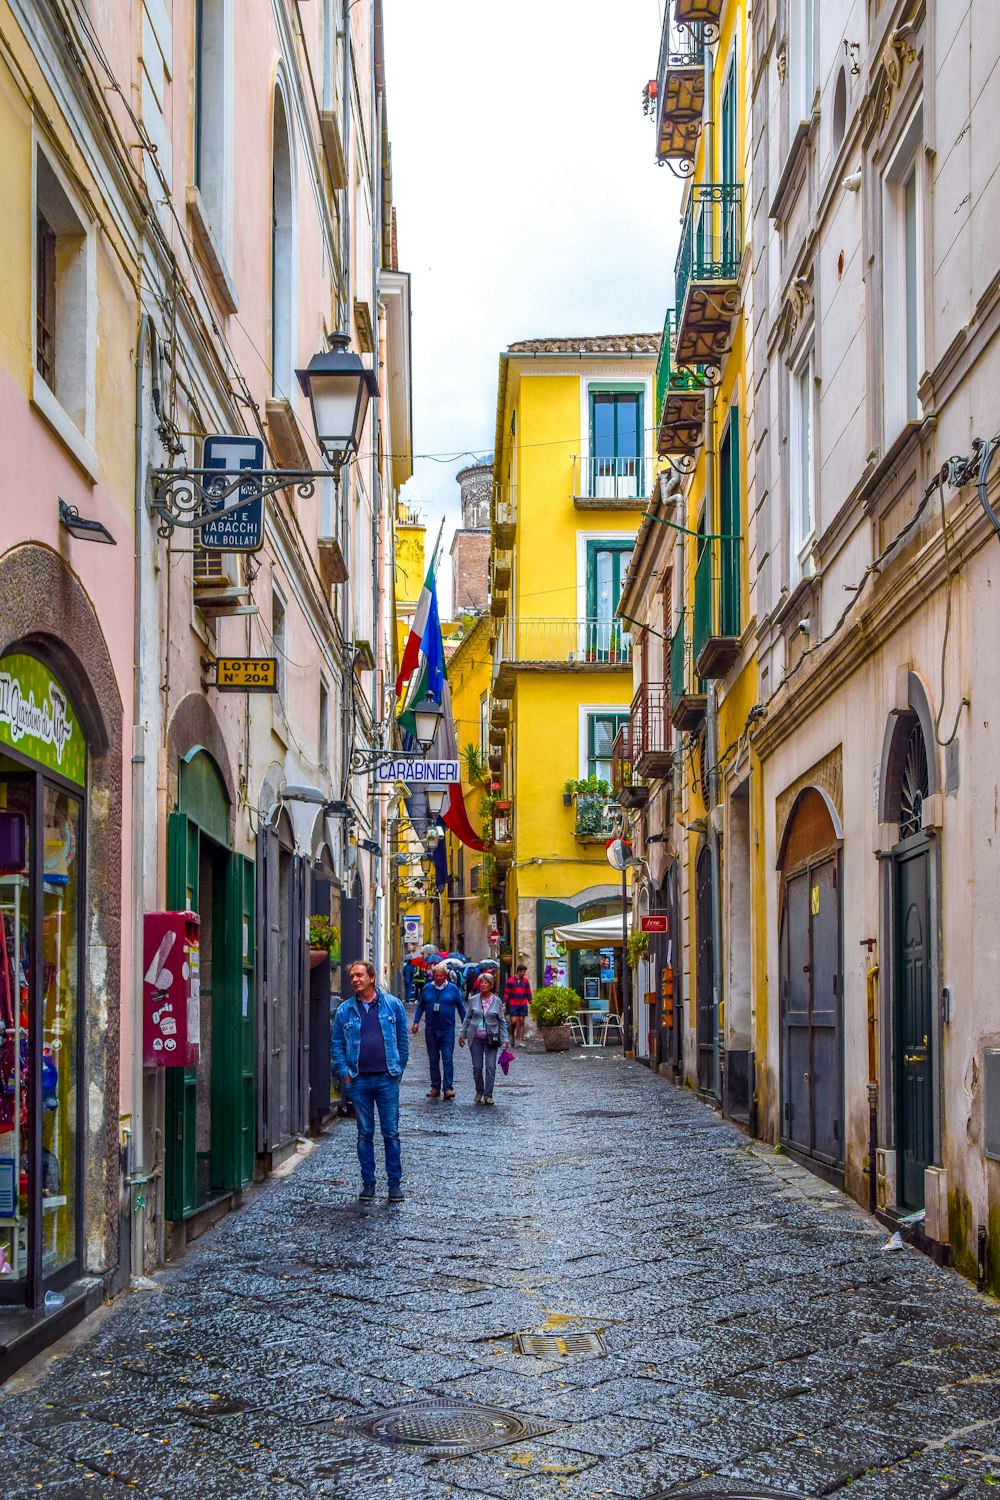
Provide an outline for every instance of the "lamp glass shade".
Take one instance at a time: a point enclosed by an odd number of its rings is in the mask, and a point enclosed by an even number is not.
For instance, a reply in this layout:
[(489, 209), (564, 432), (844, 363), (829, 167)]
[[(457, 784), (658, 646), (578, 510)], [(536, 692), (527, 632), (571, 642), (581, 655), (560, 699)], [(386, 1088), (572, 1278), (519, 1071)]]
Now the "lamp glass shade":
[(415, 737), (422, 750), (427, 750), (433, 744), (443, 712), (442, 705), (430, 699), (426, 699), (414, 706), (413, 712)]
[(445, 794), (445, 789), (441, 787), (436, 787), (430, 786), (425, 789), (425, 793), (429, 810), (433, 816), (437, 816), (442, 810)]
[(336, 336), (337, 349), (315, 355), (307, 368), (296, 372), (301, 388), (309, 397), (317, 440), (328, 462), (337, 470), (358, 449), (371, 396), (379, 394), (375, 373), (363, 366), (358, 355), (346, 352), (346, 337)]

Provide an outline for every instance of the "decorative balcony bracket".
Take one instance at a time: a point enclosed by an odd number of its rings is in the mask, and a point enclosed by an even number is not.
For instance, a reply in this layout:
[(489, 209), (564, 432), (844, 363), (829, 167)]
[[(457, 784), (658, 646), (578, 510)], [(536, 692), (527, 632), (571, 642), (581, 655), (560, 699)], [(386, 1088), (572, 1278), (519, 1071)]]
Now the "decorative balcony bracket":
[(219, 520), (282, 489), (293, 488), (301, 498), (312, 498), (318, 480), (334, 477), (331, 470), (309, 471), (245, 469), (231, 472), (217, 469), (178, 468), (153, 470), (150, 476), (151, 486), (150, 509), (161, 517), (158, 533), (162, 538), (171, 536), (175, 528), (198, 529), (207, 523)]

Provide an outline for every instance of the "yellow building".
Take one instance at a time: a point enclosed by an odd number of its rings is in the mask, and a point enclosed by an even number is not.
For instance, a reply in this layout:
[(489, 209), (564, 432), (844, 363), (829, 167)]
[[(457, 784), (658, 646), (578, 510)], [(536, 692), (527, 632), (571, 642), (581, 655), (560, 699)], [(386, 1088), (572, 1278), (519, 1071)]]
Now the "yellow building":
[(492, 895), (503, 941), (510, 942), (512, 962), (525, 962), (533, 984), (567, 979), (581, 992), (602, 1000), (598, 952), (560, 953), (551, 934), (559, 923), (621, 911), (621, 881), (608, 864), (604, 845), (611, 833), (605, 816), (614, 738), (628, 716), (632, 690), (632, 638), (615, 614), (651, 483), (655, 359), (660, 339), (653, 334), (573, 339), (538, 339), (513, 344), (500, 358), (495, 448), (491, 559), (492, 677), (488, 736), (500, 767), (501, 799), (512, 806), (496, 813)]
[(763, 973), (762, 922), (754, 921), (754, 892), (764, 889), (751, 832), (760, 795), (747, 735), (759, 694), (750, 563), (753, 539), (747, 480), (748, 426), (753, 380), (748, 364), (750, 261), (745, 207), (749, 166), (746, 0), (674, 0), (664, 20), (656, 90), (657, 155), (686, 178), (673, 303), (665, 321), (657, 370), (657, 450), (670, 475), (650, 509), (622, 603), (622, 614), (642, 620), (632, 719), (621, 739), (616, 793), (635, 812), (636, 838), (646, 863), (636, 904), (669, 912), (671, 932), (653, 947), (638, 989), (656, 997), (648, 1027), (654, 1059), (722, 1101), (731, 1113), (749, 1119), (753, 1089), (753, 978)]

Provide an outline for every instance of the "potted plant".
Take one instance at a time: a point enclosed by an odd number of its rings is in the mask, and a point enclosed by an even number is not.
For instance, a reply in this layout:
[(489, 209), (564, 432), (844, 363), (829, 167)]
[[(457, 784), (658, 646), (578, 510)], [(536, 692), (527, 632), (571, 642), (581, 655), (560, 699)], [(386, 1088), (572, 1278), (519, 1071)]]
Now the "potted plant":
[(573, 797), (577, 784), (575, 779), (570, 779), (565, 782), (563, 793), (563, 806), (568, 807), (572, 806)]
[(642, 932), (631, 932), (628, 938), (627, 951), (629, 967), (633, 969), (637, 967), (639, 962), (647, 956), (649, 951), (649, 934)]
[(309, 941), (310, 969), (316, 968), (321, 963), (328, 959), (334, 964), (340, 963), (340, 928), (330, 922), (329, 918), (323, 915), (312, 915), (309, 920)]
[(536, 989), (530, 1003), (530, 1011), (540, 1030), (546, 1051), (552, 1052), (569, 1050), (572, 1044), (572, 1031), (569, 1022), (570, 1017), (583, 1007), (581, 998), (572, 988), (559, 985), (548, 985)]

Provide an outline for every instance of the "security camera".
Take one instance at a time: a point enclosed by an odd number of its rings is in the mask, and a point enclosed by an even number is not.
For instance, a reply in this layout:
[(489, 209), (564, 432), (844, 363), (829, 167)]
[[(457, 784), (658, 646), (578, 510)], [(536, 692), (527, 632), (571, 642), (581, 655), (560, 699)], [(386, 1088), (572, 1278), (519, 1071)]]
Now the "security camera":
[(860, 191), (863, 180), (863, 175), (861, 170), (843, 177), (841, 186), (848, 192), (856, 193)]
[(802, 618), (797, 625), (797, 632), (807, 635), (810, 633), (811, 623), (808, 618)]

